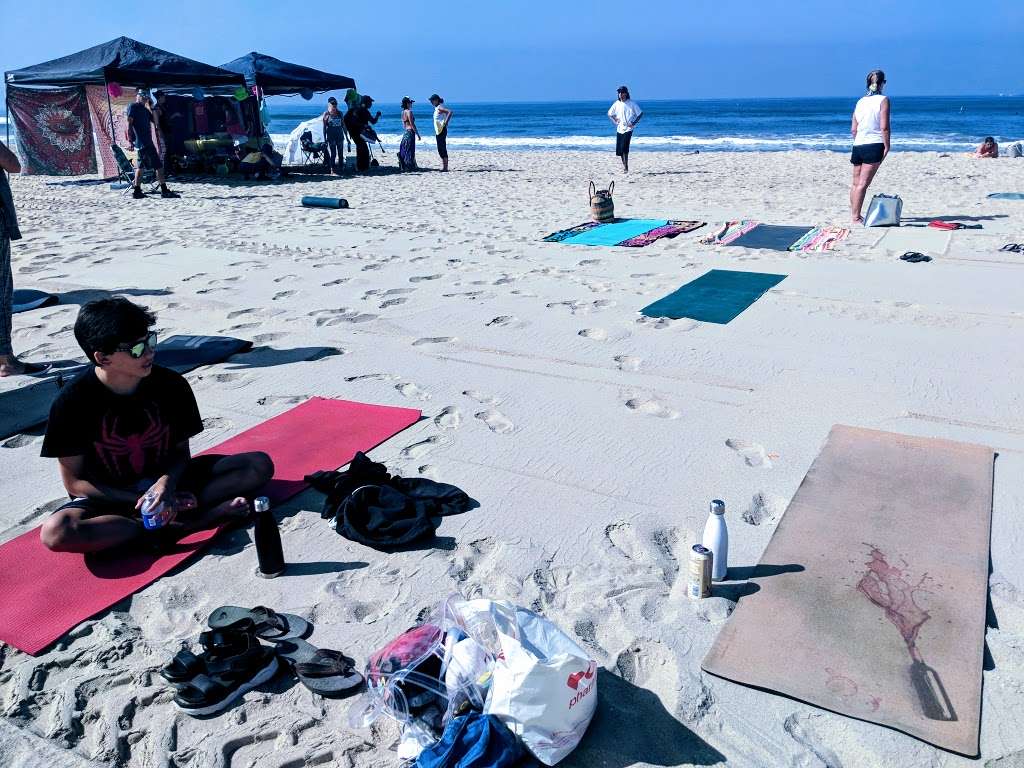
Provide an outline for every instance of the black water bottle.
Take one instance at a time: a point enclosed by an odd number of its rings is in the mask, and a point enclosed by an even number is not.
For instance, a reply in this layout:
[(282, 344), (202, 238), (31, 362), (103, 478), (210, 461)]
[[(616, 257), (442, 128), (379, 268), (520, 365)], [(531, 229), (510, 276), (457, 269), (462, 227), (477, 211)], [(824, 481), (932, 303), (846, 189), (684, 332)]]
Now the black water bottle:
[(284, 572), (285, 565), (280, 535), (277, 522), (270, 508), (270, 503), (268, 497), (262, 496), (254, 499), (254, 509), (256, 516), (254, 533), (258, 560), (258, 575), (264, 578), (274, 578)]

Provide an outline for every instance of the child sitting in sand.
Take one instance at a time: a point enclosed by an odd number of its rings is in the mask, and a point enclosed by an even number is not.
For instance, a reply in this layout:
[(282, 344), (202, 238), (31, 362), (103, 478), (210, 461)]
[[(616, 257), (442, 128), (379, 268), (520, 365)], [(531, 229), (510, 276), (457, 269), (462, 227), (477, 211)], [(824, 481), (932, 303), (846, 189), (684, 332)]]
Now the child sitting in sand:
[(998, 158), (998, 145), (992, 136), (987, 136), (973, 155), (975, 158)]
[[(81, 308), (74, 327), (75, 338), (93, 365), (67, 384), (52, 405), (41, 455), (58, 459), (62, 481), (72, 500), (59, 507), (41, 526), (42, 544), (54, 551), (89, 552), (110, 548), (144, 535), (156, 544), (231, 519), (244, 519), (251, 510), (246, 495), (258, 490), (274, 474), (272, 460), (263, 452), (192, 457), (188, 440), (204, 428), (191, 387), (180, 374), (154, 364), (156, 336), (151, 330), (156, 318), (147, 309), (120, 297), (90, 302)], [(143, 528), (140, 509), (146, 493), (167, 506), (166, 525), (151, 531)]]

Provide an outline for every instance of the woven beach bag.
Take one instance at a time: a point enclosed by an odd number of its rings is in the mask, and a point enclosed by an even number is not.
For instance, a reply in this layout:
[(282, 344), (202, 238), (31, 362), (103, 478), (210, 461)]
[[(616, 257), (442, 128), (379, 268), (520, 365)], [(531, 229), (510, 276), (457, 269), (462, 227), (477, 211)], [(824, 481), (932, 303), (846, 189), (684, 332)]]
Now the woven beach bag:
[(614, 220), (614, 206), (612, 197), (614, 188), (614, 181), (612, 181), (607, 189), (597, 189), (592, 180), (589, 187), (589, 196), (592, 220), (604, 223)]

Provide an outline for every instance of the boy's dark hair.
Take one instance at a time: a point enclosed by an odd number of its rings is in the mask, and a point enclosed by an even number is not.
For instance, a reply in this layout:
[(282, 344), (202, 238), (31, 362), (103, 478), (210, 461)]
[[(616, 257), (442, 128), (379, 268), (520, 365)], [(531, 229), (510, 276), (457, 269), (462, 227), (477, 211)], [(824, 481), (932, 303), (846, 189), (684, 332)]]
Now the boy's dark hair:
[(97, 300), (86, 303), (80, 310), (74, 326), (74, 336), (90, 362), (94, 362), (94, 353), (113, 354), (119, 344), (131, 342), (144, 337), (156, 322), (156, 318), (147, 308), (133, 303), (122, 297), (116, 297)]

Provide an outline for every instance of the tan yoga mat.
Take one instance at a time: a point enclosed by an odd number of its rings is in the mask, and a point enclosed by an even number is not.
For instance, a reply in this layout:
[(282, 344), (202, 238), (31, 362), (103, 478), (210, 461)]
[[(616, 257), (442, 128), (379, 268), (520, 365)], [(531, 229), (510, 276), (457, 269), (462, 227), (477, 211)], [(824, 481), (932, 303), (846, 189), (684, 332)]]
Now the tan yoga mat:
[(768, 575), (755, 581), (760, 590), (743, 597), (702, 663), (705, 671), (740, 683), (777, 692), (841, 714), (891, 727), (944, 749), (973, 757), (978, 754), (993, 482), (994, 451), (988, 447), (836, 425), (807, 474), (763, 554), (760, 570)]

